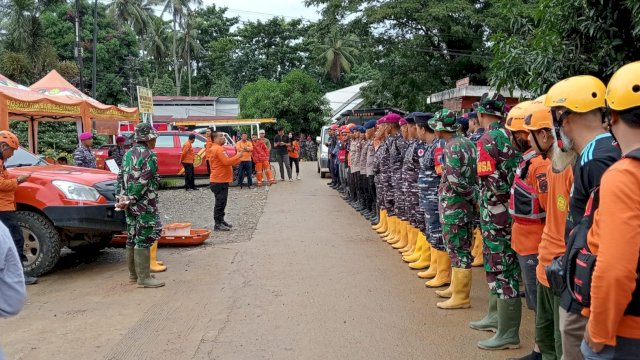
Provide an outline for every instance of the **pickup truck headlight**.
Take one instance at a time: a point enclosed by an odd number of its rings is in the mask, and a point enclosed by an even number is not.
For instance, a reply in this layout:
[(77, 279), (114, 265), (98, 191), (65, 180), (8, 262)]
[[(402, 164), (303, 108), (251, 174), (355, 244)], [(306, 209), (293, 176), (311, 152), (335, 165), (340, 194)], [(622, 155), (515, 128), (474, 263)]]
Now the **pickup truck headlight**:
[(71, 200), (92, 201), (96, 201), (101, 196), (96, 189), (92, 187), (72, 182), (60, 180), (56, 180), (51, 183), (55, 186), (64, 194), (66, 198)]

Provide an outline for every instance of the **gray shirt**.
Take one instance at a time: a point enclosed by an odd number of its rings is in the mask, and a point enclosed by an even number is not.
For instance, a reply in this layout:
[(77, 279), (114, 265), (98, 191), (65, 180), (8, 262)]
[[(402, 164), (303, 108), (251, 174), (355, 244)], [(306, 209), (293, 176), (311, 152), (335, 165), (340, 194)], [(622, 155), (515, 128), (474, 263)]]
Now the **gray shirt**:
[(373, 140), (369, 140), (368, 144), (367, 145), (367, 152), (366, 171), (368, 176), (371, 176), (376, 175), (374, 171), (375, 160), (376, 150), (373, 143)]
[[(0, 222), (0, 317), (4, 318), (14, 316), (20, 312), (24, 304), (26, 296), (26, 292), (23, 271), (13, 240), (6, 226)], [(5, 359), (0, 347), (0, 360)]]
[(360, 159), (359, 166), (360, 164), (361, 175), (370, 175), (367, 170), (367, 158), (368, 150), (367, 152), (369, 141), (370, 140), (362, 140), (361, 138), (360, 149)]

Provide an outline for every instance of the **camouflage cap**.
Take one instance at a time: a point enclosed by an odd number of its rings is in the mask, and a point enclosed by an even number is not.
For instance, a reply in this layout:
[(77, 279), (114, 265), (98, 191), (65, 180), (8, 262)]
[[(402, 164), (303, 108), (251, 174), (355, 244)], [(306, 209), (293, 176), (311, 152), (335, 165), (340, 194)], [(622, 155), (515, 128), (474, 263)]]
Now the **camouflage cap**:
[(479, 113), (501, 117), (504, 117), (504, 111), (506, 103), (504, 96), (499, 93), (494, 93), (493, 97), (489, 97), (489, 93), (484, 93), (482, 96), (477, 108), (477, 112)]
[(434, 117), (429, 120), (428, 124), (434, 131), (438, 131), (455, 132), (459, 129), (460, 125), (457, 121), (457, 117), (455, 112), (453, 112), (448, 109), (444, 108), (434, 114)]
[(158, 132), (153, 128), (151, 124), (147, 123), (141, 123), (136, 126), (134, 133), (134, 137), (135, 141), (149, 141), (154, 139), (159, 136)]

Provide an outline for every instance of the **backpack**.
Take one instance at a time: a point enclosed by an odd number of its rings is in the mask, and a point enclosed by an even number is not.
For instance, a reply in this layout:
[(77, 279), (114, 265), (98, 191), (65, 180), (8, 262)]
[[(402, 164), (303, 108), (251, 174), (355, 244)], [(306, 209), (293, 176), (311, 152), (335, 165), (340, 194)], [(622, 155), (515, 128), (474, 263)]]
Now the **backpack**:
[(517, 169), (517, 175), (515, 176), (513, 185), (511, 189), (511, 195), (509, 201), (509, 212), (515, 222), (523, 225), (540, 224), (547, 215), (541, 205), (534, 185), (528, 183), (526, 180), (532, 159), (538, 155), (534, 152), (527, 153)]
[[(592, 253), (588, 246), (587, 237), (589, 231), (593, 223), (594, 214), (599, 205), (599, 186), (591, 192), (591, 194), (585, 210), (585, 215), (575, 228), (570, 232), (568, 244), (571, 244), (567, 258), (567, 268), (565, 272), (565, 279), (569, 292), (574, 300), (584, 307), (589, 307), (591, 303), (591, 288), (593, 272), (595, 268), (597, 260), (597, 256)], [(624, 313), (625, 315), (640, 316), (640, 261), (636, 271), (638, 275), (636, 279), (636, 286), (631, 299)], [(637, 149), (624, 156), (628, 158), (640, 160), (640, 149)]]

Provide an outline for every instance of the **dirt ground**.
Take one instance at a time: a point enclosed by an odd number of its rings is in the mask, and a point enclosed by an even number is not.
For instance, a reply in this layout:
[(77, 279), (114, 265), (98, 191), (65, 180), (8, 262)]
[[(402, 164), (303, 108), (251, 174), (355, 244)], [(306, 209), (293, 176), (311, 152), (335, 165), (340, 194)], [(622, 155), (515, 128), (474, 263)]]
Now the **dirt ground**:
[[(277, 184), (269, 191), (232, 189), (226, 220), (235, 225), (233, 233), (215, 235), (204, 246), (186, 249), (160, 249), (159, 256), (169, 267), (168, 272), (156, 275), (168, 285), (159, 289), (139, 289), (129, 283), (122, 249), (108, 249), (94, 259), (78, 259), (69, 253), (55, 272), (42, 278), (38, 285), (28, 287), (29, 299), (22, 313), (14, 318), (0, 321), (0, 341), (8, 359), (410, 359), (503, 359), (530, 353), (533, 334), (533, 312), (524, 309), (520, 350), (489, 352), (477, 349), (476, 342), (492, 334), (469, 329), (468, 322), (484, 316), (487, 300), (487, 287), (481, 269), (474, 269), (472, 309), (445, 311), (436, 308), (437, 298), (402, 261), (398, 253), (380, 240), (366, 222), (325, 185), (326, 181), (317, 175), (315, 163), (303, 163), (303, 181)], [(194, 193), (171, 189), (161, 194), (164, 222), (189, 221), (198, 226), (211, 227), (212, 193), (205, 189)]]

